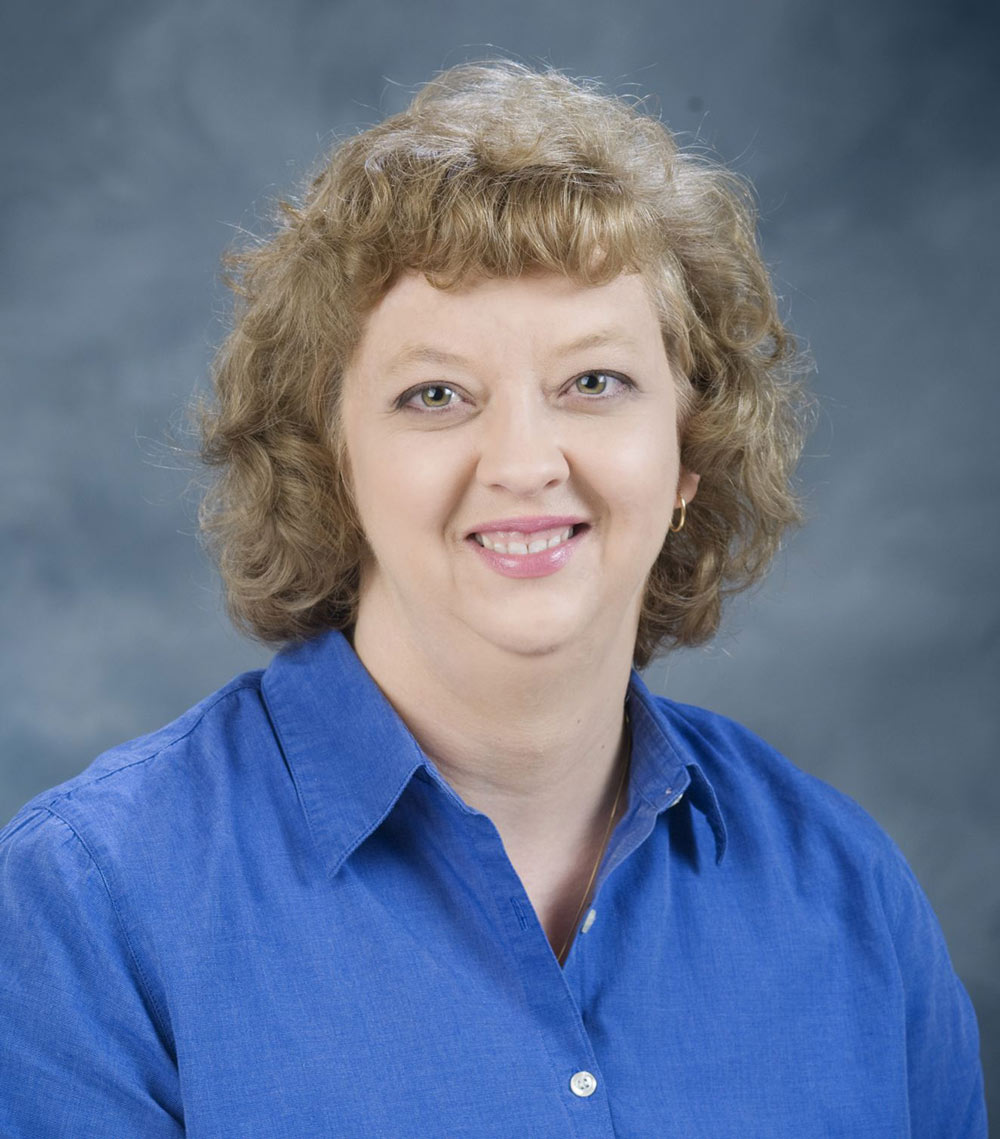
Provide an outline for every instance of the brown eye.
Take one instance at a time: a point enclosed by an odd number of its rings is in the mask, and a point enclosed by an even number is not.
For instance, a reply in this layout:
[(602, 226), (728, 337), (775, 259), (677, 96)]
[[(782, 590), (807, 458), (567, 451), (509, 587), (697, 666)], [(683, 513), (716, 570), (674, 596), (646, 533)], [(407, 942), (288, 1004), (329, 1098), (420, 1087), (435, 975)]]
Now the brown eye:
[(454, 393), (450, 388), (440, 385), (433, 385), (423, 388), (419, 393), (421, 401), (425, 407), (432, 408), (440, 408), (448, 406), (451, 397)]
[(602, 373), (588, 373), (576, 379), (575, 383), (579, 391), (585, 394), (594, 395), (602, 395), (607, 386), (607, 377)]

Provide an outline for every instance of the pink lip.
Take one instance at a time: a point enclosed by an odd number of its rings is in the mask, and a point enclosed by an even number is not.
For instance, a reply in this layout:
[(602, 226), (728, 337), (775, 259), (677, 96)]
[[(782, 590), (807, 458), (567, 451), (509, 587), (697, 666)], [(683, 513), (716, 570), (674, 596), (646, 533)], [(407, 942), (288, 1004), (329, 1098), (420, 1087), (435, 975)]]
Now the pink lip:
[[(590, 526), (585, 526), (559, 545), (533, 554), (515, 555), (502, 554), (479, 545), (475, 538), (471, 536), (466, 540), (491, 569), (509, 578), (535, 578), (549, 575), (564, 567), (575, 552), (578, 545), (589, 532)], [(516, 529), (512, 526), (490, 524), (497, 529)], [(569, 520), (557, 520), (557, 524), (570, 524)], [(526, 520), (522, 519), (518, 528), (522, 528)], [(548, 527), (540, 526), (535, 529), (544, 529)]]
[(552, 528), (559, 528), (578, 525), (586, 522), (584, 518), (576, 516), (531, 516), (496, 520), (473, 527), (468, 534), (483, 533), (489, 533), (499, 531), (513, 531), (529, 533)]

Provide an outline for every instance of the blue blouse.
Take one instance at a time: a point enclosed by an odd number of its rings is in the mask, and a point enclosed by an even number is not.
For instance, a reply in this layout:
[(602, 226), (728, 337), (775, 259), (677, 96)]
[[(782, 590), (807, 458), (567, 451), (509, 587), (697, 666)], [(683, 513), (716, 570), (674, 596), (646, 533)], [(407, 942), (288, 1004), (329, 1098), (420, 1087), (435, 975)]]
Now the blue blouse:
[(975, 1016), (928, 903), (894, 843), (854, 802), (790, 764), (747, 730), (717, 715), (651, 695), (635, 671), (627, 695), (634, 740), (628, 810), (614, 832), (565, 967), (560, 967), (490, 818), (465, 804), (422, 752), (341, 634), (332, 633), (277, 656), (266, 671), (243, 674), (165, 729), (107, 752), (76, 777), (30, 801), (0, 833), (0, 1134), (7, 1139), (85, 1139), (385, 1137), (712, 1139), (983, 1137), (986, 1125)]

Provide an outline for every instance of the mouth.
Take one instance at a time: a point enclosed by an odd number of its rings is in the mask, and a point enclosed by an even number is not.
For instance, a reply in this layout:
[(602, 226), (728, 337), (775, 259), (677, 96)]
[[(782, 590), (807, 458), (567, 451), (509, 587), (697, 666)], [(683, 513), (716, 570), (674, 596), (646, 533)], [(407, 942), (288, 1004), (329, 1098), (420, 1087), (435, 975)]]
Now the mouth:
[(534, 554), (555, 548), (567, 542), (589, 528), (588, 523), (580, 523), (571, 526), (550, 528), (529, 533), (516, 531), (494, 531), (488, 534), (473, 533), (469, 537), (469, 541), (475, 541), (479, 546), (499, 554), (516, 557)]

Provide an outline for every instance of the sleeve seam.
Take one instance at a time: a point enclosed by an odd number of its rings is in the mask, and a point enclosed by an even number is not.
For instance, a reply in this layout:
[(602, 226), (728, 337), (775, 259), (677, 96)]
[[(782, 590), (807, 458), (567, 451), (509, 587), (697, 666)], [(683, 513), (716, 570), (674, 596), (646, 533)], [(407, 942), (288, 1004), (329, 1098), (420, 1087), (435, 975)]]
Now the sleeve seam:
[(167, 1021), (153, 993), (128, 933), (119, 907), (100, 864), (85, 840), (71, 823), (50, 806), (45, 806), (39, 809), (45, 810), (67, 827), (82, 847), (100, 877), (109, 901), (117, 919), (118, 925), (143, 992), (155, 1017), (157, 1028), (163, 1042), (171, 1041), (171, 1034), (167, 1028)]

